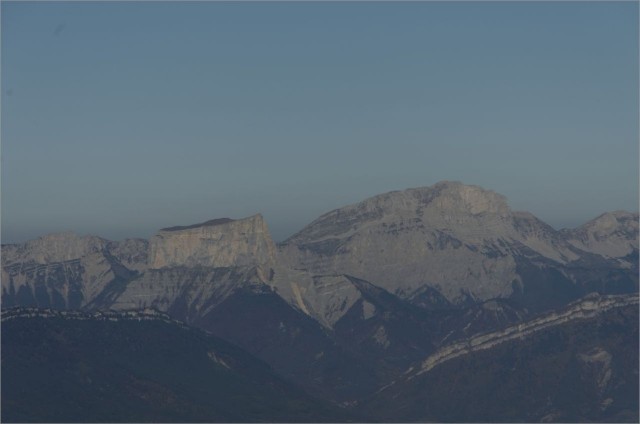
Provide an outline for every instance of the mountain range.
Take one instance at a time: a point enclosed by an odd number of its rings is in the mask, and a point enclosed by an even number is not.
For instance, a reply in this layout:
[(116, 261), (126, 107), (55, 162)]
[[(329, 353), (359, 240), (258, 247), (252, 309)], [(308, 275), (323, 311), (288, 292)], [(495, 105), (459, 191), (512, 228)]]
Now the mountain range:
[[(577, 228), (556, 230), (531, 214), (511, 210), (504, 196), (479, 187), (446, 181), (427, 187), (387, 193), (326, 213), (283, 242), (276, 245), (261, 214), (242, 219), (217, 218), (200, 224), (162, 228), (150, 240), (134, 239), (115, 241), (70, 233), (52, 234), (22, 244), (2, 245), (2, 307), (85, 311), (128, 311), (155, 310), (230, 343), (270, 366), (277, 376), (323, 402), (330, 402), (366, 420), (405, 421), (444, 420), (473, 421), (478, 408), (459, 408), (451, 403), (441, 403), (442, 410), (423, 408), (425, 394), (434, 391), (419, 383), (432, 373), (430, 369), (414, 376), (416, 370), (445, 358), (447, 363), (433, 369), (437, 373), (457, 361), (488, 361), (487, 351), (496, 351), (515, 344), (511, 351), (535, 351), (559, 332), (582, 333), (587, 323), (614, 320), (620, 314), (637, 315), (638, 269), (638, 214), (619, 211), (605, 213)], [(519, 416), (495, 409), (484, 420), (551, 419), (638, 419), (631, 403), (619, 403), (615, 394), (604, 410), (585, 409), (587, 394), (576, 401), (525, 412)], [(637, 357), (637, 345), (628, 347), (616, 340), (602, 346), (587, 337), (576, 336), (571, 365), (581, 358), (617, 356)], [(620, 337), (637, 337), (637, 327), (627, 320)], [(588, 375), (577, 371), (566, 380), (573, 384)], [(447, 415), (442, 409), (445, 405), (467, 415)], [(507, 381), (504, 369), (496, 370), (502, 381)], [(594, 314), (586, 313), (587, 305), (596, 305)], [(517, 377), (508, 383), (519, 388)], [(480, 350), (467, 347), (481, 344)]]

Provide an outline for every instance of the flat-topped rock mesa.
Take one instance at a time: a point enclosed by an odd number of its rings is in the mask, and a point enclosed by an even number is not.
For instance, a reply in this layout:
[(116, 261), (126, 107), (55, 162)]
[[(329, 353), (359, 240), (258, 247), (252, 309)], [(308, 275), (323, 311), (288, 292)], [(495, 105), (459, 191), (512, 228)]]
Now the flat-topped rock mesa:
[(273, 263), (276, 257), (276, 248), (262, 215), (258, 214), (247, 218), (235, 220), (227, 218), (217, 219), (194, 225), (173, 227), (162, 229), (150, 240), (149, 269), (155, 269), (184, 266), (189, 267), (199, 266), (214, 267), (242, 267), (263, 266)]
[(134, 309), (155, 308), (190, 323), (198, 322), (227, 298), (241, 289), (259, 293), (272, 290), (277, 266), (277, 251), (263, 217), (258, 214), (247, 218), (237, 220), (228, 218), (214, 219), (198, 224), (163, 228), (149, 241), (149, 262), (144, 274), (134, 279), (119, 291), (109, 295), (109, 307), (113, 309)]

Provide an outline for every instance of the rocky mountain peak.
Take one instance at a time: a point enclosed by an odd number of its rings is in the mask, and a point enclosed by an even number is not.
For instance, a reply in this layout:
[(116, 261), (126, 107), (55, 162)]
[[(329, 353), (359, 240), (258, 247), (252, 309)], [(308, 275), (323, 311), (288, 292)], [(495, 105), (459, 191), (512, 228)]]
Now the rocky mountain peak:
[(441, 181), (429, 187), (414, 189), (409, 190), (421, 195), (422, 199), (427, 199), (431, 201), (434, 207), (449, 212), (461, 212), (473, 214), (492, 213), (503, 215), (508, 214), (510, 210), (505, 197), (493, 191), (474, 185), (466, 185), (457, 181)]
[(372, 197), (352, 207), (369, 208), (375, 207), (380, 208), (385, 212), (399, 214), (408, 213), (418, 213), (425, 208), (436, 209), (448, 213), (461, 213), (476, 214), (489, 213), (506, 214), (510, 211), (505, 197), (493, 191), (477, 186), (464, 184), (457, 181), (442, 181), (430, 186), (412, 188), (400, 191), (394, 191)]
[[(449, 300), (464, 301), (471, 291), (474, 296), (482, 299), (510, 295), (513, 282), (517, 278), (514, 260), (507, 254), (509, 241), (520, 236), (514, 228), (512, 213), (504, 196), (477, 186), (470, 186), (457, 182), (443, 181), (428, 187), (416, 188), (382, 194), (325, 214), (281, 245), (281, 255), (293, 269), (305, 269), (315, 274), (348, 274), (371, 282), (393, 293), (403, 293), (407, 296), (427, 285), (435, 287)], [(466, 263), (468, 267), (458, 267), (459, 263)]]
[(275, 260), (276, 250), (265, 221), (262, 215), (258, 214), (247, 218), (235, 220), (227, 218), (212, 220), (199, 224), (166, 228), (150, 239), (149, 268), (155, 269), (180, 266), (206, 266), (210, 267), (261, 266), (271, 263)]
[(639, 232), (638, 213), (634, 213), (623, 211), (615, 211), (605, 213), (575, 229), (562, 231), (563, 235), (569, 240), (569, 242), (580, 249), (608, 257), (617, 258), (626, 256), (634, 251), (638, 251)]
[(599, 216), (583, 225), (582, 227), (595, 235), (604, 236), (612, 235), (615, 232), (626, 232), (632, 235), (638, 233), (638, 214), (625, 211), (615, 211), (611, 212), (607, 212)]
[(421, 222), (433, 228), (457, 228), (463, 230), (470, 225), (477, 229), (479, 223), (489, 220), (504, 221), (511, 213), (505, 197), (495, 192), (471, 185), (466, 185), (460, 182), (442, 181), (431, 186), (388, 192), (339, 209), (334, 210), (321, 216), (301, 231), (283, 243), (286, 244), (307, 239), (318, 239), (338, 236), (343, 237), (348, 236), (358, 228), (373, 225), (391, 225), (401, 223), (404, 227), (410, 222)]
[(44, 264), (56, 262), (62, 262), (81, 258), (92, 253), (100, 252), (107, 246), (108, 241), (96, 236), (81, 236), (72, 232), (60, 232), (46, 235), (19, 245), (10, 245), (2, 246), (2, 260), (3, 266), (19, 262)]
[(347, 274), (368, 281), (393, 293), (409, 297), (426, 287), (434, 288), (450, 302), (454, 303), (510, 297), (524, 285), (535, 284), (540, 278), (526, 271), (529, 263), (534, 270), (541, 264), (560, 266), (581, 260), (585, 263), (594, 258), (587, 251), (609, 258), (620, 258), (612, 266), (627, 269), (635, 262), (627, 257), (637, 248), (638, 232), (637, 219), (624, 212), (616, 212), (604, 215), (569, 237), (529, 213), (511, 211), (505, 197), (490, 190), (457, 182), (443, 181), (430, 186), (386, 193), (327, 213), (280, 245), (281, 257), (291, 268), (307, 271), (314, 275)]

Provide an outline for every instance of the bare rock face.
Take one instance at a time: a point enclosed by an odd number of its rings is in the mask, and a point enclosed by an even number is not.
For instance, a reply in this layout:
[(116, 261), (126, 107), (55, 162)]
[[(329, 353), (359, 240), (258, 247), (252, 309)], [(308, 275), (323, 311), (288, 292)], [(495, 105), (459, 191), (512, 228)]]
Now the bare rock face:
[(635, 251), (638, 251), (639, 235), (638, 214), (631, 213), (623, 211), (616, 211), (603, 214), (589, 222), (573, 230), (563, 230), (565, 236), (571, 244), (582, 250), (610, 258), (623, 258)]
[(371, 282), (391, 292), (407, 296), (426, 285), (437, 287), (447, 298), (458, 301), (468, 295), (487, 299), (510, 294), (512, 281), (517, 278), (515, 261), (508, 254), (508, 248), (502, 240), (515, 234), (511, 222), (512, 218), (505, 200), (501, 195), (473, 186), (465, 186), (459, 183), (443, 182), (427, 188), (388, 193), (325, 214), (281, 245), (281, 251), (291, 267), (319, 274), (349, 274)]
[(511, 213), (513, 227), (517, 233), (512, 236), (512, 240), (520, 243), (543, 257), (550, 259), (561, 264), (566, 264), (579, 258), (581, 253), (565, 240), (561, 233), (528, 212), (515, 211)]
[(149, 247), (149, 243), (148, 240), (142, 239), (126, 239), (122, 241), (110, 241), (107, 247), (108, 252), (127, 268), (139, 272), (143, 272), (147, 267)]
[(425, 287), (433, 287), (454, 303), (511, 296), (515, 287), (522, 287), (521, 259), (537, 258), (541, 262), (555, 264), (560, 267), (580, 259), (585, 252), (566, 240), (564, 236), (529, 213), (511, 211), (504, 197), (492, 191), (456, 182), (444, 181), (432, 186), (387, 193), (327, 213), (280, 245), (281, 259), (290, 267), (317, 275), (332, 274), (347, 274), (366, 280), (404, 298), (409, 298)]
[(71, 232), (65, 232), (46, 235), (34, 240), (25, 243), (21, 245), (10, 245), (2, 246), (2, 264), (5, 266), (17, 263), (45, 264), (68, 261), (78, 259), (89, 254), (101, 252), (109, 241), (93, 236), (80, 236)]
[(19, 245), (2, 245), (2, 286), (3, 306), (21, 305), (75, 309), (89, 306), (114, 282), (123, 282), (132, 277), (136, 270), (143, 270), (146, 266), (146, 240), (127, 240), (120, 242), (111, 242), (96, 236), (80, 236), (73, 233), (61, 233), (48, 235)]
[(264, 266), (275, 261), (276, 249), (262, 216), (258, 214), (248, 218), (237, 220), (226, 219), (214, 220), (193, 226), (165, 228), (150, 240), (149, 268), (156, 269), (179, 266), (194, 266), (223, 267), (238, 266), (242, 267), (259, 266)]
[(288, 269), (280, 264), (275, 269), (273, 281), (269, 283), (282, 298), (292, 306), (313, 318), (325, 327), (332, 328), (362, 296), (361, 292), (357, 289), (351, 281), (343, 275), (312, 275), (307, 272)]
[(189, 322), (196, 320), (204, 316), (240, 287), (261, 286), (267, 287), (265, 275), (258, 268), (242, 268), (232, 267), (224, 268), (202, 267), (189, 268), (183, 267), (172, 267), (159, 269), (149, 269), (140, 277), (130, 282), (122, 293), (118, 295), (110, 308), (118, 310), (137, 310), (150, 308), (169, 313), (176, 318)]
[(211, 220), (201, 224), (161, 229), (149, 242), (149, 252), (148, 267), (142, 276), (130, 282), (114, 301), (112, 307), (116, 309), (137, 309), (150, 307), (169, 312), (180, 319), (197, 320), (209, 312), (236, 290), (243, 287), (253, 287), (259, 289), (269, 289), (272, 283), (277, 252), (263, 217), (259, 214), (248, 218), (236, 220), (226, 218)]
[[(561, 311), (555, 311), (520, 324), (499, 331), (475, 335), (468, 339), (444, 346), (424, 360), (420, 369), (415, 371), (418, 375), (429, 371), (442, 363), (462, 355), (481, 350), (485, 350), (514, 339), (520, 339), (554, 326), (562, 325), (573, 321), (589, 319), (612, 309), (638, 305), (638, 295), (599, 296), (595, 293), (569, 305)], [(580, 357), (585, 362), (604, 362), (604, 370), (599, 377), (601, 386), (605, 384), (608, 378), (605, 373), (610, 361), (610, 354), (596, 350)]]

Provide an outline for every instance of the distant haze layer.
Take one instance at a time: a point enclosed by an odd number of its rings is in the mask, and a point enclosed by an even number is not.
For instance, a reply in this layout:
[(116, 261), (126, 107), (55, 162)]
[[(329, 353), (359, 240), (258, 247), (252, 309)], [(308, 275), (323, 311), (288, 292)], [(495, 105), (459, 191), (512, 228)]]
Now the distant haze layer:
[(504, 193), (512, 209), (529, 211), (555, 227), (576, 227), (608, 210), (638, 211), (638, 4), (634, 2), (465, 2), (341, 3), (149, 2), (63, 3), (5, 2), (1, 3), (2, 243), (19, 242), (48, 233), (68, 230), (115, 239), (151, 236), (157, 229), (226, 217), (240, 218), (262, 213), (276, 241), (285, 239), (324, 212), (392, 190), (431, 185), (440, 180), (458, 180)]

